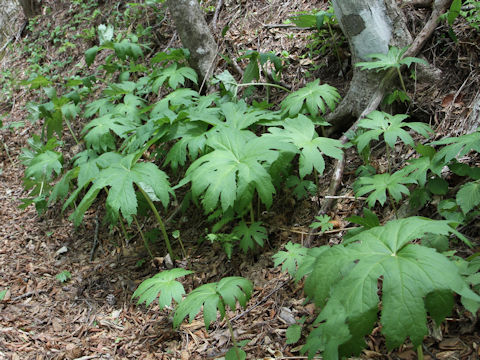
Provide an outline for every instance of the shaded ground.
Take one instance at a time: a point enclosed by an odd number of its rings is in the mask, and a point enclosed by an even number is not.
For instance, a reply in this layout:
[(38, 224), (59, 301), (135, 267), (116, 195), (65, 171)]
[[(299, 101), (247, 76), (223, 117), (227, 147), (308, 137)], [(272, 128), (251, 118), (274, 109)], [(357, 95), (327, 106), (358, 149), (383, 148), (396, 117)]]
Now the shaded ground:
[[(84, 225), (77, 229), (53, 207), (41, 218), (31, 206), (26, 211), (18, 209), (21, 198), (26, 196), (22, 183), (23, 169), (19, 156), (29, 137), (38, 130), (38, 125), (27, 125), (21, 128), (1, 131), (2, 148), (0, 166), (3, 170), (0, 176), (0, 290), (9, 288), (4, 301), (0, 303), (0, 359), (204, 359), (221, 357), (230, 346), (230, 337), (225, 322), (216, 322), (207, 333), (200, 315), (190, 324), (184, 323), (177, 332), (172, 329), (171, 312), (159, 310), (157, 305), (147, 308), (134, 306), (129, 298), (140, 282), (163, 267), (164, 248), (154, 249), (159, 258), (150, 262), (136, 235), (128, 247), (123, 247), (118, 229), (110, 230), (101, 224), (102, 208), (93, 208), (86, 217)], [(239, 340), (250, 339), (245, 349), (250, 359), (269, 359), (300, 358), (299, 346), (285, 345), (285, 331), (294, 319), (313, 314), (314, 306), (304, 306), (301, 286), (293, 283), (273, 265), (271, 257), (285, 241), (302, 242), (315, 211), (317, 198), (298, 203), (286, 192), (263, 218), (269, 227), (269, 243), (264, 251), (253, 256), (239, 255), (229, 262), (221, 249), (207, 243), (197, 244), (206, 224), (195, 209), (174, 217), (169, 224), (171, 230), (180, 227), (189, 257), (176, 265), (195, 270), (195, 276), (187, 279), (185, 285), (187, 291), (199, 285), (229, 275), (243, 275), (255, 283), (254, 293), (246, 311), (239, 310), (230, 314)], [(340, 68), (331, 49), (324, 54), (303, 57), (310, 32), (280, 28), (267, 28), (265, 24), (281, 23), (287, 16), (297, 11), (324, 7), (324, 2), (290, 1), (273, 0), (269, 2), (250, 0), (245, 2), (226, 1), (218, 21), (219, 32), (228, 22), (232, 26), (221, 46), (225, 53), (236, 54), (241, 50), (254, 49), (260, 51), (288, 51), (290, 64), (282, 79), (294, 88), (302, 86), (307, 72), (344, 90), (349, 82), (338, 76)], [(446, 71), (448, 81), (443, 87), (417, 93), (419, 105), (415, 104), (414, 113), (442, 128), (448, 134), (448, 126), (468, 111), (469, 100), (474, 94), (468, 92), (478, 84), (478, 75), (465, 63), (478, 61), (468, 44), (460, 42), (454, 53), (451, 49), (437, 56), (431, 48), (424, 55), (442, 69), (456, 67), (457, 71)], [(442, 326), (441, 332), (435, 332), (425, 340), (425, 359), (479, 359), (480, 336), (475, 320), (459, 308)], [(417, 355), (408, 344), (393, 352), (386, 351), (380, 329), (376, 328), (368, 339), (363, 358), (414, 359)], [(337, 204), (331, 216), (338, 221), (336, 229), (317, 242), (337, 243), (348, 224), (344, 217), (362, 210), (362, 203), (346, 198)], [(17, 87), (8, 102), (0, 104), (1, 111), (8, 114), (4, 122), (22, 121), (26, 118), (25, 104), (32, 99), (25, 88)], [(3, 62), (3, 70), (15, 68), (21, 78), (27, 78), (28, 65), (17, 51)], [(167, 46), (178, 45), (172, 25), (168, 22), (162, 25), (158, 46), (160, 50)], [(361, 162), (350, 152), (350, 161), (341, 195), (352, 196), (349, 184), (355, 168)], [(49, 21), (60, 23), (68, 17), (67, 6), (58, 5), (50, 16)], [(461, 90), (462, 102), (445, 100), (447, 95), (456, 92), (466, 78), (472, 80)], [(54, 276), (66, 269), (72, 274), (72, 279), (62, 285)], [(70, 51), (80, 63), (83, 59), (83, 51), (92, 44), (84, 44)], [(412, 10), (409, 17), (414, 25), (420, 23), (424, 12)], [(92, 243), (97, 234), (100, 247), (92, 256)], [(75, 70), (72, 65), (62, 70), (68, 74)], [(310, 66), (317, 62), (326, 66), (314, 69)], [(323, 178), (326, 188), (329, 178), (328, 171)], [(432, 47), (442, 36), (438, 35), (432, 42)], [(209, 11), (207, 17), (210, 22), (214, 13)], [(456, 61), (470, 55), (469, 61)], [(272, 98), (282, 95), (273, 91)]]

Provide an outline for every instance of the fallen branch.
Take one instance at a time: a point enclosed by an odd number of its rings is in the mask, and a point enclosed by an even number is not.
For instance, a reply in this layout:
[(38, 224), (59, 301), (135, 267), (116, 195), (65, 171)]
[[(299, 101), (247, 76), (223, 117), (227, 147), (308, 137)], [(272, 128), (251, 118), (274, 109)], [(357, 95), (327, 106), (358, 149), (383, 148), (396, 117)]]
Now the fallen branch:
[(220, 11), (223, 4), (223, 0), (218, 0), (215, 11), (212, 22), (212, 26), (215, 31), (216, 31), (217, 27), (217, 22), (219, 14)]
[[(405, 57), (410, 56), (414, 56), (418, 54), (432, 34), (436, 27), (440, 16), (447, 10), (452, 0), (436, 0), (434, 7), (429, 19), (425, 25), (406, 52)], [(355, 122), (344, 134), (339, 140), (344, 144), (349, 141), (346, 134), (354, 132), (358, 126), (358, 122), (362, 119), (369, 113), (377, 108), (381, 101), (387, 87), (395, 75), (395, 69), (390, 69), (384, 76), (377, 89), (371, 98), (369, 103)], [(334, 199), (331, 197), (335, 195), (342, 180), (345, 163), (345, 153), (341, 160), (337, 160), (330, 185), (327, 195), (316, 216), (320, 216), (325, 214), (331, 209)], [(310, 247), (315, 237), (315, 230), (311, 229), (305, 243), (305, 247)]]
[(32, 291), (28, 292), (16, 297), (11, 299), (11, 301), (15, 301), (22, 300), (22, 299), (38, 295), (42, 294), (47, 292), (47, 290), (39, 290), (37, 291)]

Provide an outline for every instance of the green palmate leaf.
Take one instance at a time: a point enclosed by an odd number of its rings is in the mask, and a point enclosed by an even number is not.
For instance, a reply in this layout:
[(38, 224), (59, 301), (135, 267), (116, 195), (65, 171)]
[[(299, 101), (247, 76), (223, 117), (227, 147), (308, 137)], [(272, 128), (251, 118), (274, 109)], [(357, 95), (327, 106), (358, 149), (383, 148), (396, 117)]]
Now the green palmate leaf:
[[(271, 141), (274, 146), (279, 149), (300, 153), (299, 163), (299, 167), (300, 178), (312, 173), (314, 168), (319, 174), (323, 174), (325, 167), (324, 155), (338, 159), (342, 159), (343, 153), (342, 148), (343, 146), (339, 140), (321, 137), (315, 132), (315, 128), (313, 123), (310, 119), (303, 115), (299, 115), (295, 118), (287, 118), (283, 124), (283, 129), (271, 127), (269, 129), (270, 134), (263, 136)], [(282, 147), (282, 142), (292, 146)]]
[(310, 227), (316, 229), (320, 228), (322, 233), (326, 231), (330, 230), (333, 228), (333, 224), (329, 221), (331, 220), (330, 216), (326, 215), (322, 215), (314, 217), (319, 221), (313, 222), (310, 226)]
[(246, 352), (242, 349), (237, 348), (233, 347), (235, 348), (230, 348), (225, 355), (225, 360), (245, 360), (246, 358)]
[(179, 268), (163, 271), (142, 282), (132, 295), (132, 299), (138, 298), (137, 304), (145, 303), (147, 307), (158, 297), (159, 306), (162, 309), (171, 305), (172, 299), (177, 303), (181, 303), (182, 297), (185, 293), (183, 285), (174, 279), (193, 273), (194, 272)]
[(122, 138), (126, 138), (128, 133), (134, 130), (138, 126), (138, 122), (132, 121), (129, 117), (111, 113), (105, 115), (92, 120), (86, 125), (82, 131), (87, 146), (99, 153), (115, 149), (115, 138), (111, 132)]
[(289, 326), (286, 332), (286, 344), (294, 344), (298, 342), (301, 336), (302, 327), (298, 324), (294, 324)]
[(462, 186), (457, 193), (456, 197), (456, 201), (462, 210), (464, 214), (468, 213), (472, 209), (480, 204), (480, 181), (476, 181), (474, 182), (470, 182)]
[(233, 235), (239, 238), (240, 242), (239, 244), (241, 249), (246, 252), (250, 249), (254, 249), (256, 244), (262, 248), (264, 244), (264, 240), (268, 239), (267, 231), (265, 227), (261, 226), (262, 222), (255, 222), (248, 226), (245, 221), (241, 221), (233, 230)]
[(249, 132), (241, 132), (232, 128), (223, 128), (217, 132), (215, 136), (209, 137), (207, 144), (214, 150), (198, 159), (187, 170), (185, 182), (191, 181), (193, 197), (203, 196), (202, 203), (206, 212), (211, 212), (216, 208), (219, 201), (223, 212), (232, 207), (237, 199), (247, 200), (252, 197), (252, 188), (257, 191), (262, 202), (268, 207), (272, 204), (272, 195), (275, 191), (271, 178), (264, 166), (273, 162), (277, 158), (278, 153), (268, 149), (268, 145), (262, 139)]
[(386, 142), (392, 149), (399, 137), (405, 144), (412, 146), (415, 145), (410, 134), (403, 128), (407, 127), (427, 138), (432, 131), (430, 127), (426, 124), (418, 122), (402, 122), (409, 116), (403, 114), (391, 115), (387, 113), (378, 111), (375, 110), (367, 115), (367, 117), (359, 121), (358, 126), (368, 130), (358, 136), (356, 140), (359, 153), (363, 151), (363, 150), (373, 139), (378, 140), (379, 136), (383, 135)]
[(58, 152), (48, 150), (33, 157), (30, 161), (26, 162), (27, 168), (25, 171), (25, 178), (32, 178), (37, 180), (50, 179), (52, 176), (53, 171), (58, 175), (61, 173), (63, 165), (62, 166), (63, 159), (62, 154)]
[(82, 219), (85, 212), (91, 205), (96, 198), (100, 190), (106, 187), (110, 187), (106, 202), (107, 207), (116, 218), (120, 210), (125, 219), (129, 222), (133, 221), (131, 216), (137, 214), (137, 200), (134, 187), (135, 184), (140, 187), (144, 184), (149, 186), (164, 206), (168, 206), (169, 197), (172, 192), (165, 173), (152, 163), (136, 163), (135, 158), (136, 154), (130, 154), (100, 171), (97, 176), (91, 187), (70, 217), (78, 227)]
[(333, 87), (327, 84), (319, 85), (319, 79), (309, 83), (304, 87), (287, 96), (282, 102), (281, 107), (283, 113), (291, 117), (298, 115), (300, 113), (309, 114), (315, 117), (320, 113), (324, 114), (327, 110), (327, 106), (332, 112), (340, 99), (338, 91)]
[(308, 249), (301, 246), (301, 245), (288, 242), (285, 247), (287, 251), (280, 251), (273, 256), (274, 262), (274, 266), (282, 265), (282, 271), (287, 271), (291, 276), (295, 275), (297, 271), (297, 267), (300, 266), (304, 259), (307, 254)]
[(286, 186), (293, 189), (293, 193), (298, 200), (302, 199), (310, 195), (314, 195), (317, 190), (315, 183), (309, 180), (302, 180), (296, 176), (292, 175), (287, 178), (286, 182)]
[[(377, 318), (378, 307), (381, 300), (381, 324), (389, 349), (400, 346), (408, 336), (415, 346), (421, 344), (424, 336), (428, 334), (426, 323), (427, 310), (439, 323), (452, 308), (451, 294), (454, 292), (463, 296), (464, 304), (469, 304), (469, 310), (475, 312), (480, 304), (480, 297), (471, 291), (468, 285), (459, 273), (459, 268), (446, 257), (432, 249), (410, 242), (429, 233), (443, 235), (456, 232), (449, 225), (447, 221), (438, 221), (417, 217), (413, 217), (389, 222), (385, 225), (364, 231), (353, 238), (353, 242), (346, 246), (340, 245), (332, 247), (318, 255), (313, 272), (305, 282), (305, 291), (322, 310), (316, 322), (318, 328), (310, 334), (305, 350), (312, 356), (317, 350), (324, 350), (324, 359), (329, 360), (353, 354), (358, 354), (365, 345), (364, 336), (372, 330)], [(381, 278), (381, 299), (379, 297), (379, 282)]]
[(409, 57), (403, 58), (403, 56), (409, 47), (407, 47), (400, 49), (396, 47), (390, 47), (390, 48), (387, 54), (376, 53), (367, 55), (373, 60), (369, 62), (360, 62), (354, 65), (362, 68), (362, 70), (377, 70), (375, 71), (387, 70), (391, 68), (399, 68), (403, 65), (407, 65), (408, 68), (412, 63), (421, 63), (426, 65), (428, 64), (425, 60), (413, 57)]
[(409, 184), (416, 183), (416, 180), (411, 178), (405, 177), (402, 172), (397, 172), (391, 175), (387, 173), (385, 174), (378, 174), (371, 177), (362, 177), (357, 180), (355, 186), (357, 190), (355, 195), (359, 197), (371, 192), (367, 199), (369, 207), (373, 207), (377, 201), (382, 205), (384, 204), (387, 198), (387, 190), (389, 194), (397, 203), (402, 198), (402, 194), (409, 194), (409, 189), (403, 184)]
[(454, 138), (447, 138), (431, 143), (431, 145), (447, 145), (438, 151), (436, 155), (435, 154), (435, 159), (439, 161), (443, 159), (447, 163), (453, 159), (457, 157), (462, 157), (472, 150), (480, 153), (480, 130), (479, 130), (470, 134), (464, 135)]
[(66, 282), (71, 279), (72, 276), (70, 272), (66, 270), (63, 270), (63, 271), (56, 275), (56, 279), (62, 283)]
[(179, 84), (184, 85), (186, 78), (197, 84), (197, 74), (192, 68), (188, 67), (180, 67), (179, 69), (177, 63), (173, 63), (173, 64), (166, 68), (161, 70), (160, 73), (153, 82), (152, 87), (153, 91), (156, 93), (158, 92), (160, 87), (168, 80), (168, 84), (170, 88), (175, 89), (177, 88)]
[(225, 315), (225, 305), (228, 305), (234, 311), (237, 300), (242, 307), (246, 307), (246, 304), (251, 295), (253, 287), (250, 281), (241, 277), (225, 277), (217, 283), (211, 283), (200, 286), (194, 290), (180, 303), (175, 312), (173, 322), (174, 327), (177, 328), (188, 315), (190, 323), (201, 310), (203, 305), (203, 315), (206, 329), (208, 329), (210, 324), (217, 319), (217, 311), (219, 311), (222, 320)]

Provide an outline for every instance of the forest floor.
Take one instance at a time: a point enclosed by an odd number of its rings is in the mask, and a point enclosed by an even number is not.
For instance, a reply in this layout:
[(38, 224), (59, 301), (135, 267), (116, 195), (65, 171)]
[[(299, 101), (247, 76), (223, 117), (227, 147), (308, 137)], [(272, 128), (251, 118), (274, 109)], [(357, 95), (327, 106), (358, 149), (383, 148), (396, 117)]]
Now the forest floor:
[[(220, 359), (231, 346), (226, 321), (218, 321), (207, 331), (200, 316), (176, 330), (172, 328), (171, 312), (153, 307), (136, 306), (130, 297), (141, 281), (162, 269), (165, 249), (155, 248), (156, 259), (150, 261), (139, 241), (121, 245), (118, 229), (110, 230), (101, 223), (102, 209), (94, 207), (87, 215), (83, 225), (76, 229), (57, 207), (50, 208), (45, 215), (38, 216), (33, 206), (20, 210), (21, 201), (27, 194), (23, 186), (23, 166), (19, 158), (28, 138), (39, 129), (39, 125), (27, 122), (26, 103), (36, 99), (25, 86), (13, 89), (8, 104), (0, 103), (4, 124), (25, 121), (25, 126), (1, 130), (0, 179), (0, 290), (9, 289), (0, 305), (0, 359)], [(273, 263), (272, 257), (288, 240), (302, 244), (312, 222), (318, 200), (314, 198), (299, 202), (286, 195), (262, 219), (269, 226), (269, 244), (254, 256), (240, 254), (229, 261), (222, 249), (206, 242), (198, 243), (207, 224), (198, 210), (192, 209), (183, 215), (177, 215), (168, 225), (170, 230), (179, 229), (189, 254), (181, 262), (196, 273), (185, 285), (187, 290), (228, 275), (241, 275), (254, 282), (254, 292), (246, 310), (238, 310), (229, 314), (239, 340), (250, 339), (245, 348), (249, 359), (302, 359), (299, 345), (286, 345), (286, 329), (294, 320), (315, 313), (314, 305), (306, 305), (301, 285), (295, 283)], [(298, 11), (325, 8), (324, 1), (225, 1), (216, 26), (219, 32), (227, 22), (233, 24), (221, 44), (221, 49), (232, 56), (242, 49), (279, 52), (288, 51), (290, 63), (282, 81), (296, 88), (304, 84), (307, 71), (345, 92), (349, 79), (339, 76), (339, 65), (333, 52), (303, 57), (313, 31), (269, 27), (264, 25), (279, 23)], [(477, 69), (479, 36), (453, 44), (445, 27), (438, 30), (422, 55), (444, 72), (444, 82), (429, 89), (415, 89), (413, 116), (437, 126), (439, 136), (449, 133), (459, 119), (467, 115), (469, 103), (480, 80)], [(480, 359), (480, 334), (476, 321), (458, 306), (438, 332), (434, 332), (424, 340), (425, 359)], [(344, 218), (361, 210), (363, 206), (351, 198), (351, 176), (361, 161), (351, 152), (341, 194), (346, 197), (338, 202), (330, 215), (338, 222), (333, 232), (316, 239), (316, 244), (338, 243), (348, 222)], [(367, 339), (367, 347), (360, 358), (385, 359), (416, 359), (416, 353), (408, 343), (393, 351), (387, 351), (378, 326)], [(2, 61), (2, 71), (17, 69), (23, 80), (28, 78), (29, 64), (22, 56), (20, 39)], [(164, 24), (160, 48), (179, 45), (172, 24)], [(65, 5), (52, 6), (53, 11), (45, 21), (60, 24), (69, 20)], [(406, 14), (415, 29), (427, 16), (429, 10), (406, 8)], [(61, 284), (55, 277), (65, 269), (73, 275), (70, 281)], [(74, 49), (75, 63), (83, 61), (85, 46)], [(347, 44), (340, 44), (343, 62), (348, 58)], [(92, 246), (95, 236), (101, 245), (93, 254)], [(324, 188), (328, 186), (331, 169), (323, 177)], [(56, 70), (61, 77), (73, 67)], [(471, 37), (473, 32), (464, 34), (457, 28), (458, 36)], [(219, 70), (228, 66), (220, 62)], [(316, 63), (322, 66), (313, 70)], [(27, 31), (23, 36), (33, 36)]]

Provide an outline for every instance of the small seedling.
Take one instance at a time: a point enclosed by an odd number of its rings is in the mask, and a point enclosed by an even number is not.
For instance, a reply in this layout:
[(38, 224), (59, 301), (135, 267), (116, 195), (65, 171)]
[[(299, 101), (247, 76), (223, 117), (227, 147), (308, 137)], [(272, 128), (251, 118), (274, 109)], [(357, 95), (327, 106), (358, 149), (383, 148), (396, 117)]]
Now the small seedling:
[(66, 282), (71, 279), (72, 276), (70, 272), (66, 270), (63, 270), (63, 271), (56, 275), (56, 279), (62, 283)]

